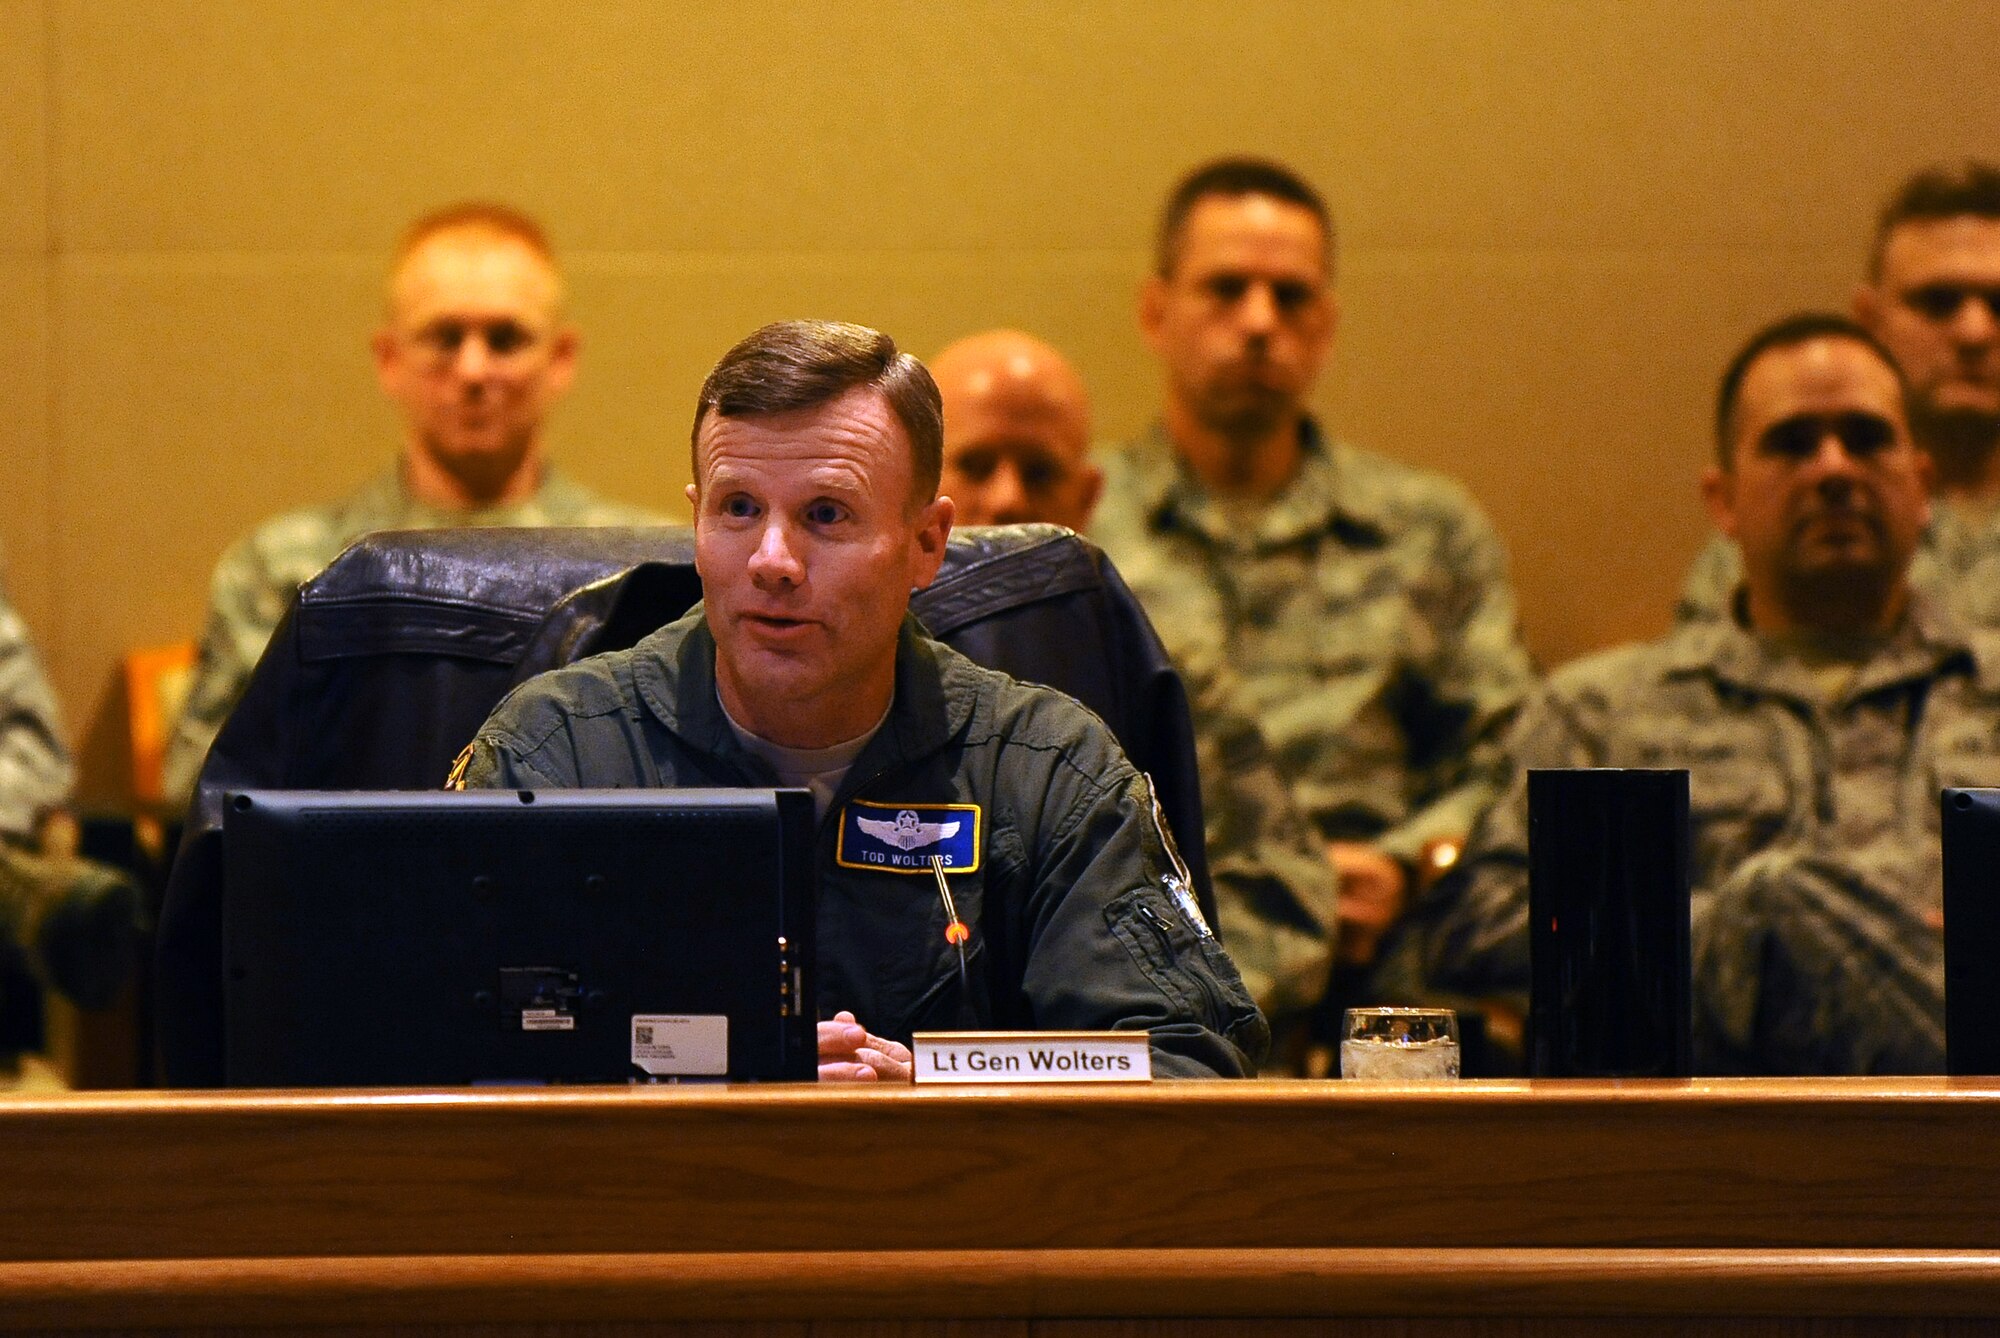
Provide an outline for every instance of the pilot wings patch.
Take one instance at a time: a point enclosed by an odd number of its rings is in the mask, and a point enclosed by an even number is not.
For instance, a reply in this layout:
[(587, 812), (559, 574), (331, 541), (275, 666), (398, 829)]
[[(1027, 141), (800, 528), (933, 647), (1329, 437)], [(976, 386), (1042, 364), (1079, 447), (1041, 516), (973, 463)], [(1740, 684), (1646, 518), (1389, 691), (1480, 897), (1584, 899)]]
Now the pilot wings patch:
[(980, 807), (972, 804), (882, 804), (856, 800), (843, 808), (835, 859), (841, 867), (923, 875), (931, 874), (934, 856), (951, 873), (973, 872), (978, 868), (981, 848)]

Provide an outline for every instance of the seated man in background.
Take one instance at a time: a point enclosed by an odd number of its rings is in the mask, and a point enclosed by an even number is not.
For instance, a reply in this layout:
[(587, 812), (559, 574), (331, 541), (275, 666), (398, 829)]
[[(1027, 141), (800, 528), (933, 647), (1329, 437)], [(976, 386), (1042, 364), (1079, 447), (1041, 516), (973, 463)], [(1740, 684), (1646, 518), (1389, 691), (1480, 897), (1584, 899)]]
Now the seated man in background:
[(1141, 290), (1140, 327), (1166, 374), (1164, 417), (1146, 436), (1104, 459), (1107, 488), (1091, 529), (1172, 646), (1203, 645), (1230, 664), (1276, 761), (1340, 872), (1340, 963), (1364, 969), (1439, 845), (1456, 846), (1502, 786), (1501, 731), (1533, 681), (1499, 539), (1471, 497), (1456, 482), (1326, 438), (1306, 405), (1337, 325), (1332, 221), (1317, 191), (1286, 168), (1255, 159), (1224, 159), (1194, 170), (1170, 194), (1159, 228), (1154, 272)]
[(564, 317), (564, 284), (544, 232), (532, 219), (502, 206), (472, 203), (443, 209), (414, 223), (399, 245), (388, 279), (386, 322), (371, 343), (378, 380), (404, 420), (399, 464), (350, 497), (289, 512), (262, 523), (223, 554), (212, 579), (210, 612), (186, 706), (166, 750), (164, 792), (185, 805), (213, 738), (234, 705), (299, 584), (314, 575), (353, 540), (375, 530), (462, 526), (628, 525), (658, 523), (660, 516), (604, 499), (555, 473), (544, 458), (544, 419), (574, 380), (579, 337)]
[[(1884, 208), (1875, 229), (1867, 278), (1853, 294), (1854, 315), (1896, 359), (1907, 382), (1911, 435), (1935, 462), (1933, 518), (1910, 565), (1911, 584), (1946, 602), (1968, 623), (2000, 627), (2000, 385), (2000, 169), (1970, 160), (1957, 169), (1931, 168), (1910, 178)], [(1717, 534), (1688, 572), (1678, 612), (1684, 618), (1721, 616), (1742, 574), (1736, 545)]]
[(1939, 1070), (1943, 1065), (1939, 787), (1992, 782), (2000, 775), (2000, 639), (1965, 630), (1906, 576), (1929, 514), (1930, 459), (1910, 437), (1898, 365), (1864, 328), (1839, 316), (1808, 314), (1779, 322), (1754, 335), (1724, 373), (1715, 416), (1718, 461), (1705, 470), (1701, 489), (1719, 529), (1741, 547), (1744, 574), (1729, 618), (1684, 623), (1661, 642), (1612, 650), (1563, 667), (1525, 708), (1509, 739), (1513, 776), (1504, 800), (1483, 819), (1462, 861), (1391, 950), (1380, 977), (1388, 987), (1524, 1000), (1529, 982), (1527, 769), (1588, 766), (1686, 768), (1690, 774), (1696, 1063), (1699, 1072), (1901, 1072)]
[(19, 846), (38, 841), (41, 823), (67, 799), (74, 772), (62, 735), (58, 706), (26, 627), (0, 588), (0, 840)]
[[(1172, 628), (1162, 628), (1163, 637), (1186, 682), (1195, 726), (1209, 861), (1223, 942), (1273, 1029), (1275, 1055), (1296, 1059), (1308, 1015), (1325, 993), (1331, 962), (1336, 900), (1334, 870), (1271, 763), (1254, 720), (1236, 706), (1226, 668), (1200, 646), (1175, 646)], [(1090, 460), (1091, 420), (1087, 389), (1071, 364), (1047, 343), (1019, 331), (997, 330), (972, 335), (949, 346), (930, 361), (944, 410), (942, 486), (962, 524), (1052, 523), (1080, 531), (1088, 524), (1101, 487), (1101, 473)]]
[[(1064, 695), (981, 668), (923, 635), (907, 611), (910, 592), (936, 576), (955, 511), (938, 489), (942, 428), (938, 391), (922, 365), (873, 329), (825, 322), (785, 322), (759, 330), (728, 352), (704, 382), (692, 430), (696, 566), (706, 598), (688, 615), (636, 644), (533, 678), (502, 701), (461, 760), (459, 783), (502, 788), (793, 785), (811, 789), (819, 809), (819, 999), (835, 1016), (818, 1028), (823, 1080), (908, 1080), (910, 1033), (925, 1029), (1149, 1029), (1158, 1073), (1247, 1075), (1268, 1043), (1267, 1027), (1202, 917), (1149, 790), (1100, 721)], [(865, 816), (941, 823), (951, 809), (975, 811), (969, 864), (904, 871), (867, 862)], [(952, 934), (937, 879), (947, 879), (969, 942)]]
[(117, 870), (74, 857), (75, 828), (57, 821), (73, 780), (73, 765), (63, 740), (58, 706), (26, 627), (0, 588), (0, 1065), (10, 1065), (14, 1054), (38, 1044), (37, 983), (55, 986), (83, 1006), (108, 1004), (129, 973), (141, 909), (137, 889)]

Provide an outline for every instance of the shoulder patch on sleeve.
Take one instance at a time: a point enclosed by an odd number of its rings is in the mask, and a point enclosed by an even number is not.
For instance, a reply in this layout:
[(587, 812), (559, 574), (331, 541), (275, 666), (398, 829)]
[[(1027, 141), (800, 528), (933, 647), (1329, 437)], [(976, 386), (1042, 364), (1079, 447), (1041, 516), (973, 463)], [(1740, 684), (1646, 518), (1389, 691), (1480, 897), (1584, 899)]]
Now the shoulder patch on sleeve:
[(443, 788), (452, 791), (463, 791), (466, 787), (467, 772), (474, 755), (476, 743), (469, 743), (457, 755), (451, 765)]

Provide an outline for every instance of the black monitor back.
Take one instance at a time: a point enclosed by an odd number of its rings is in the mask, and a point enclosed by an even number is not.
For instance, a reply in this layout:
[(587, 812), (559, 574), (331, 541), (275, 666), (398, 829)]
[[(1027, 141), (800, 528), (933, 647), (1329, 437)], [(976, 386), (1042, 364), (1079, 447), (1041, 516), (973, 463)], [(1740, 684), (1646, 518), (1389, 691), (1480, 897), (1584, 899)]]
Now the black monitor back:
[(1945, 980), (1946, 1069), (1952, 1075), (2000, 1075), (2000, 788), (1948, 788), (1941, 795)]
[(817, 1070), (812, 977), (812, 800), (805, 790), (366, 792), (243, 791), (224, 801), (225, 1081), (232, 1086), (429, 1085), (475, 1082), (618, 1082), (680, 1078), (811, 1079)]

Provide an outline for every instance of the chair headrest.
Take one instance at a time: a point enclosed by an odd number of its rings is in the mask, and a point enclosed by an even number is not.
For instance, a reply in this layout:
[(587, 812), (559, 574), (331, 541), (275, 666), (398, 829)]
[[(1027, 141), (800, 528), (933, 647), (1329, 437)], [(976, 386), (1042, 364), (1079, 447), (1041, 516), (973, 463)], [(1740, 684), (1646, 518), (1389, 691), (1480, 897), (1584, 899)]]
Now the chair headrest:
[[(549, 610), (571, 592), (644, 563), (691, 566), (695, 555), (692, 525), (650, 527), (438, 529), (378, 532), (361, 537), (301, 588), (297, 619), (300, 656), (309, 661), (396, 652), (444, 653), (513, 664)], [(922, 617), (934, 634), (941, 636), (994, 610), (1093, 586), (1101, 581), (1095, 549), (1064, 528), (1046, 524), (962, 528), (952, 534), (938, 580), (922, 595)]]

